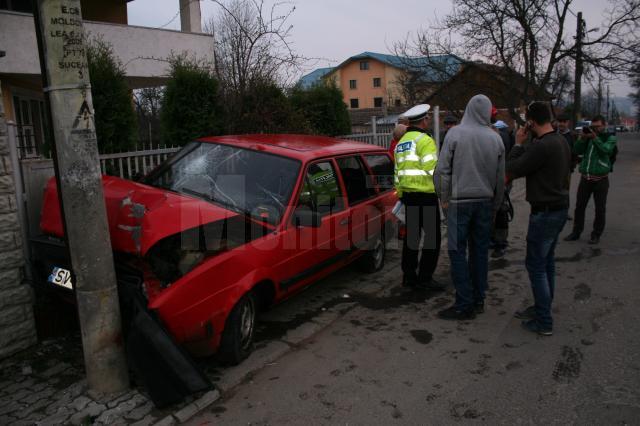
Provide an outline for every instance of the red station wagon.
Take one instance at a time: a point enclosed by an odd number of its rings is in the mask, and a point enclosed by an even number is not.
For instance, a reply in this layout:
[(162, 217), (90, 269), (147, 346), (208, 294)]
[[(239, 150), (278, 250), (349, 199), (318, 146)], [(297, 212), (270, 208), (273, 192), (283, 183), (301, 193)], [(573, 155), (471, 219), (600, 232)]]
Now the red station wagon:
[[(397, 199), (393, 186), (393, 165), (387, 151), (381, 147), (323, 137), (292, 135), (249, 135), (204, 138), (189, 144), (138, 183), (110, 176), (103, 176), (104, 193), (116, 268), (138, 271), (148, 309), (155, 313), (175, 340), (196, 355), (218, 354), (223, 361), (236, 365), (251, 352), (257, 309), (285, 299), (316, 280), (357, 259), (366, 271), (378, 271), (384, 264), (386, 239), (392, 235), (395, 221), (391, 211)], [(41, 228), (49, 242), (62, 241), (63, 229), (55, 180), (51, 179), (45, 191)], [(72, 288), (70, 267), (50, 260), (46, 265), (49, 286)]]

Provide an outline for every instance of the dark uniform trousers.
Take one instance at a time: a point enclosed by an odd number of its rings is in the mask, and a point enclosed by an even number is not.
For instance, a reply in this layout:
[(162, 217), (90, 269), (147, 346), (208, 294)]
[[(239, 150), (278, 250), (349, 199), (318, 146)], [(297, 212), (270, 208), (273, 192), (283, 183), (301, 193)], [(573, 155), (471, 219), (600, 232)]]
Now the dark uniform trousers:
[[(405, 280), (427, 282), (431, 280), (437, 265), (441, 246), (440, 213), (438, 199), (435, 193), (424, 193), (414, 192), (403, 194), (401, 200), (405, 206), (406, 218), (406, 236), (403, 243), (402, 262), (402, 268)], [(424, 238), (421, 251), (420, 249), (420, 240)], [(418, 263), (419, 250), (422, 252)]]

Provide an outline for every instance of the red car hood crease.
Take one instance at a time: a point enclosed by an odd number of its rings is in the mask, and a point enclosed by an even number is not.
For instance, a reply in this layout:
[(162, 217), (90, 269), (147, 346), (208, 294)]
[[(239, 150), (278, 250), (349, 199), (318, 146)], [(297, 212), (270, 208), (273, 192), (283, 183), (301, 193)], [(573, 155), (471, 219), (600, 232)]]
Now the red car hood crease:
[[(128, 253), (145, 255), (154, 244), (166, 237), (197, 226), (239, 215), (237, 213), (203, 200), (111, 176), (103, 176), (103, 188), (112, 246), (114, 250)], [(55, 179), (51, 179), (47, 185), (41, 221), (41, 228), (43, 232), (61, 237), (64, 235)]]

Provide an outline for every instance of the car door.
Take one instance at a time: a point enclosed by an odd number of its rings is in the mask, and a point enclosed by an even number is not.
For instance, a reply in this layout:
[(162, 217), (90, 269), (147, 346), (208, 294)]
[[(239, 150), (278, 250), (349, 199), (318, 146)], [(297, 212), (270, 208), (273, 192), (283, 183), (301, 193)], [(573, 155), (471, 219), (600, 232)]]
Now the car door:
[(344, 184), (349, 207), (349, 240), (352, 248), (359, 249), (368, 248), (370, 239), (379, 233), (382, 228), (381, 216), (382, 208), (378, 204), (376, 186), (362, 160), (359, 155), (338, 157), (336, 161)]
[[(288, 291), (303, 286), (324, 270), (330, 268), (346, 258), (349, 253), (350, 246), (348, 241), (349, 229), (349, 213), (346, 207), (334, 162), (329, 159), (311, 163), (306, 168), (301, 190), (296, 201), (292, 220), (282, 239), (283, 243), (283, 249), (289, 253), (287, 261), (277, 267), (281, 290)], [(305, 211), (318, 215), (319, 222), (314, 226), (297, 221), (296, 211)]]

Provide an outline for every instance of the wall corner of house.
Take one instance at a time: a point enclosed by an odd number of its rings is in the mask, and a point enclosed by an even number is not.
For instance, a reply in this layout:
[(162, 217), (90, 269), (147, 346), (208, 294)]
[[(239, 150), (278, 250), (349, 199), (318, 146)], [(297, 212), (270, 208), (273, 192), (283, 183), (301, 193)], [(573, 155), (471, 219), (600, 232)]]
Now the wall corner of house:
[[(23, 269), (25, 264), (23, 255), (21, 230), (16, 211), (15, 194), (16, 190), (11, 167), (0, 167), (0, 343), (0, 359), (7, 357), (36, 343), (37, 339), (33, 308), (33, 294), (31, 286), (24, 280)], [(10, 143), (3, 105), (0, 101), (0, 164), (10, 164), (8, 144)], [(0, 87), (0, 100), (2, 97), (2, 92)]]

